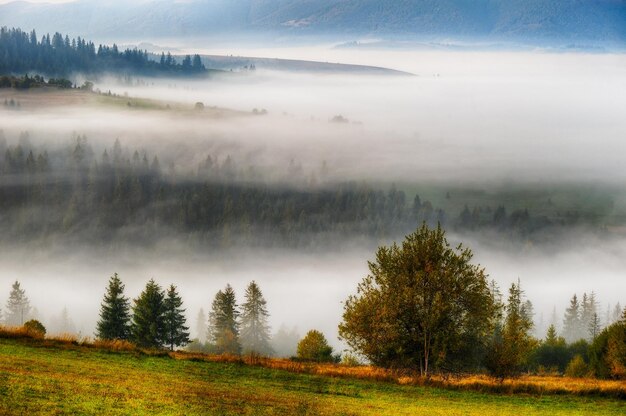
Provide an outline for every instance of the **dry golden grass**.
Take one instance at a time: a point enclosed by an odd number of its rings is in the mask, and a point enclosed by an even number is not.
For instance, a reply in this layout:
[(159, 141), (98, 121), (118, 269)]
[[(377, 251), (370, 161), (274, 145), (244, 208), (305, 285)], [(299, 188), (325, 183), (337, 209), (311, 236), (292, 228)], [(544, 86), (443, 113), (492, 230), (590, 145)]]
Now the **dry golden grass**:
[(213, 355), (198, 353), (174, 352), (169, 354), (174, 359), (214, 362), (238, 363), (294, 372), (331, 377), (338, 377), (391, 382), (403, 385), (411, 385), (430, 386), (458, 390), (508, 394), (529, 394), (534, 395), (553, 394), (560, 395), (567, 394), (583, 396), (599, 396), (619, 398), (626, 398), (626, 381), (612, 380), (602, 380), (590, 377), (584, 378), (574, 378), (551, 375), (528, 375), (500, 382), (485, 375), (473, 375), (458, 377), (447, 377), (436, 375), (426, 378), (404, 371), (395, 371), (372, 366), (347, 366), (339, 364), (297, 362), (286, 359), (277, 359), (265, 357), (258, 357), (223, 355)]
[(128, 341), (116, 339), (117, 340), (96, 340), (90, 345), (96, 348), (105, 350), (118, 352), (123, 351), (136, 351), (137, 349), (136, 345)]
[(43, 339), (44, 335), (37, 331), (30, 330), (22, 326), (18, 327), (8, 326), (0, 326), (0, 338), (8, 338), (17, 339), (22, 338)]

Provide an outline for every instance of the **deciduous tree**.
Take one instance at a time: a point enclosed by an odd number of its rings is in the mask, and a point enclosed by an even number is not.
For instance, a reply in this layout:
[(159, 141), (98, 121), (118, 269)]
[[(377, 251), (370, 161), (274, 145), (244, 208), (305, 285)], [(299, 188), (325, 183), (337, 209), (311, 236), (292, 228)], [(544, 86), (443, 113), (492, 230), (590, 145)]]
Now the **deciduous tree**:
[[(430, 229), (424, 224), (420, 229), (406, 237), (402, 244), (379, 248), (374, 261), (369, 263), (370, 274), (358, 285), (357, 294), (349, 297), (344, 306), (343, 322), (339, 326), (340, 337), (354, 350), (363, 355), (375, 364), (388, 367), (405, 367), (419, 369), (424, 376), (430, 374), (433, 362), (436, 367), (442, 367), (461, 351), (480, 344), (480, 340), (492, 329), (495, 312), (495, 304), (483, 269), (476, 265), (471, 264), (472, 252), (460, 245), (455, 249), (451, 248), (441, 227)], [(474, 354), (467, 353), (462, 356), (474, 358)], [(461, 364), (468, 365), (476, 364), (465, 362), (461, 359)]]

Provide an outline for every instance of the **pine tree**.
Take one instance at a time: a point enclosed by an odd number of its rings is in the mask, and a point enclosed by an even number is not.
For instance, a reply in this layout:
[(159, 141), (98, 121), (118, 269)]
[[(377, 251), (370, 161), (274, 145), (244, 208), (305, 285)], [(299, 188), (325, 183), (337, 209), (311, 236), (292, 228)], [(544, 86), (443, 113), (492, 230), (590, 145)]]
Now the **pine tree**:
[(535, 316), (534, 307), (531, 301), (527, 300), (522, 304), (521, 309), (521, 314), (523, 315), (524, 319), (531, 323), (531, 329), (535, 328), (534, 317)]
[(517, 284), (513, 283), (509, 291), (508, 303), (505, 308), (506, 316), (503, 326), (497, 325), (491, 342), (487, 349), (486, 366), (492, 375), (502, 380), (507, 377), (517, 376), (522, 370), (527, 361), (534, 343), (530, 334), (533, 324), (524, 311), (523, 293), (518, 280)]
[[(581, 311), (580, 315), (581, 319), (581, 334), (579, 334), (579, 338), (585, 338), (589, 340), (594, 339), (589, 337), (591, 334), (592, 329), (591, 329), (594, 324), (598, 324), (599, 326), (599, 319), (597, 315), (597, 303), (595, 294), (596, 293), (592, 292), (588, 297), (586, 293), (583, 294), (583, 299), (581, 307)], [(593, 322), (597, 320), (598, 322)]]
[(531, 347), (531, 339), (530, 332), (533, 328), (533, 324), (528, 311), (525, 307), (528, 303), (523, 303), (523, 292), (519, 280), (517, 285), (513, 283), (509, 291), (509, 296), (506, 308), (506, 317), (503, 330), (503, 336), (509, 347), (509, 352), (516, 363), (521, 366), (525, 363)]
[(580, 339), (581, 328), (580, 309), (580, 304), (575, 293), (570, 301), (570, 306), (566, 309), (563, 324), (563, 336), (566, 340), (566, 341), (571, 343)]
[(102, 339), (118, 339), (127, 340), (130, 336), (130, 310), (129, 299), (123, 295), (124, 289), (124, 285), (121, 281), (116, 272), (110, 279), (108, 287), (101, 305), (100, 318), (97, 324), (96, 337)]
[(152, 279), (146, 284), (146, 286), (144, 290), (137, 299), (134, 300), (133, 313), (133, 320), (131, 328), (133, 341), (139, 346), (149, 348), (161, 348), (165, 339), (164, 304), (164, 294), (160, 286)]
[(547, 331), (544, 343), (547, 345), (556, 345), (557, 341), (558, 341), (558, 337), (556, 329), (554, 325), (550, 325)]
[(169, 346), (170, 350), (174, 351), (174, 346), (183, 346), (189, 343), (189, 328), (185, 326), (186, 320), (184, 314), (185, 309), (182, 309), (182, 300), (176, 290), (175, 285), (170, 285), (164, 303), (164, 343)]
[(266, 301), (259, 287), (254, 280), (248, 286), (245, 293), (245, 303), (242, 304), (241, 325), (241, 336), (240, 336), (242, 348), (245, 353), (255, 353), (265, 355), (269, 355), (273, 352), (270, 346), (270, 329), (267, 321), (269, 316), (266, 305)]
[(21, 288), (20, 283), (16, 280), (12, 286), (8, 301), (7, 300), (5, 323), (9, 326), (19, 326), (24, 324), (29, 318), (31, 309), (29, 300), (25, 294), (25, 290)]
[(601, 324), (600, 319), (597, 313), (594, 313), (589, 323), (588, 324), (588, 328), (589, 338), (591, 341), (595, 340), (595, 339), (600, 332), (601, 328)]
[(210, 340), (214, 347), (217, 353), (240, 354), (241, 348), (239, 341), (239, 325), (238, 320), (239, 314), (237, 307), (234, 291), (230, 285), (227, 285), (224, 291), (220, 291), (216, 294), (209, 317), (210, 333)]

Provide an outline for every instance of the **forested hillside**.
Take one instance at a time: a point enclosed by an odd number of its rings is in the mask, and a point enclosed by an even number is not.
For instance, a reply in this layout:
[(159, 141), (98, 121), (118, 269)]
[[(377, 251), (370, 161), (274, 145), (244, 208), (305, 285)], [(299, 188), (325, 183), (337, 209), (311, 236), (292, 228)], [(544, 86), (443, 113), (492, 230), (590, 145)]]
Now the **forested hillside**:
[(151, 60), (147, 52), (136, 49), (120, 50), (115, 43), (111, 46), (101, 45), (97, 47), (94, 43), (79, 37), (71, 39), (57, 32), (53, 35), (45, 34), (39, 39), (35, 29), (28, 33), (20, 29), (1, 27), (0, 32), (0, 75), (13, 74), (22, 74), (30, 71), (44, 74), (48, 76), (65, 76), (72, 73), (95, 74), (109, 72), (149, 75), (201, 75), (207, 72), (199, 56), (186, 56), (180, 64), (170, 54), (162, 55), (159, 62)]
[[(26, 240), (55, 235), (78, 236), (101, 242), (119, 238), (148, 243), (167, 235), (185, 234), (188, 241), (225, 247), (238, 244), (290, 246), (317, 246), (348, 238), (382, 240), (401, 237), (423, 222), (433, 226), (438, 223), (463, 232), (492, 232), (522, 241), (541, 239), (560, 229), (585, 224), (584, 219), (566, 211), (553, 218), (529, 213), (528, 209), (516, 209), (509, 212), (502, 206), (466, 206), (459, 212), (448, 212), (417, 195), (411, 195), (391, 184), (377, 185), (360, 182), (337, 181), (328, 177), (329, 167), (324, 164), (313, 171), (305, 171), (297, 161), (271, 167), (273, 174), (249, 161), (243, 162), (228, 154), (207, 154), (200, 163), (192, 165), (182, 164), (161, 154), (125, 147), (117, 139), (109, 148), (95, 150), (84, 136), (78, 136), (66, 145), (46, 147), (32, 145), (26, 132), (13, 144), (0, 131), (0, 226), (2, 238)], [(4, 106), (8, 111), (19, 111), (19, 101), (5, 101)]]

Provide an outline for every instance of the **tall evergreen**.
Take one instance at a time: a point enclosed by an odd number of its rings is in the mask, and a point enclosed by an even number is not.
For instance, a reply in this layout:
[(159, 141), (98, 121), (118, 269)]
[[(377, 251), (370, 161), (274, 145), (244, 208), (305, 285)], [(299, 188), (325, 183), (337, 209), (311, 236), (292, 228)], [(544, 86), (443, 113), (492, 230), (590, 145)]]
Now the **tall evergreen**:
[(164, 343), (173, 351), (175, 346), (185, 346), (189, 341), (189, 329), (186, 325), (186, 319), (184, 315), (185, 309), (182, 308), (182, 300), (176, 290), (176, 287), (172, 284), (167, 291), (167, 294), (164, 300)]
[(533, 327), (533, 323), (525, 307), (523, 300), (523, 293), (519, 280), (517, 284), (513, 284), (509, 290), (509, 296), (506, 308), (506, 317), (503, 332), (504, 339), (509, 345), (509, 352), (518, 365), (523, 365), (528, 357), (532, 344), (530, 333)]
[(129, 339), (130, 333), (130, 308), (129, 299), (124, 296), (124, 285), (121, 281), (117, 273), (110, 278), (108, 286), (101, 305), (100, 318), (97, 324), (96, 336), (101, 339), (120, 339), (125, 340)]
[(233, 288), (228, 284), (224, 291), (220, 291), (216, 294), (209, 317), (210, 335), (210, 340), (214, 347), (217, 353), (240, 354), (241, 348), (239, 341), (239, 322), (238, 324), (239, 313)]
[(581, 337), (581, 310), (581, 306), (579, 302), (576, 294), (574, 294), (570, 301), (570, 306), (566, 309), (563, 324), (563, 336), (567, 342), (573, 342), (578, 340), (583, 337)]
[(583, 301), (581, 307), (581, 326), (582, 334), (581, 338), (586, 338), (591, 341), (599, 331), (600, 321), (599, 323), (598, 308), (595, 293), (592, 292), (588, 297), (586, 293), (583, 296)]
[(508, 301), (505, 307), (506, 315), (503, 326), (496, 326), (494, 335), (487, 350), (486, 367), (495, 377), (502, 379), (506, 377), (515, 376), (521, 372), (526, 364), (534, 343), (530, 333), (533, 327), (532, 322), (524, 310), (523, 293), (518, 280), (517, 284), (513, 283), (509, 291)]
[(270, 344), (270, 329), (268, 323), (269, 314), (267, 310), (266, 302), (260, 289), (256, 282), (252, 281), (248, 286), (245, 293), (245, 301), (242, 305), (241, 322), (241, 344), (242, 348), (245, 353), (254, 353), (266, 355), (270, 355), (272, 351)]
[(25, 290), (21, 288), (20, 283), (16, 280), (12, 286), (8, 301), (7, 300), (5, 323), (10, 326), (16, 326), (23, 325), (29, 318), (31, 309), (29, 300), (25, 293)]
[(159, 348), (163, 346), (165, 339), (165, 304), (164, 299), (165, 295), (160, 286), (152, 278), (146, 285), (144, 290), (137, 299), (134, 300), (133, 313), (133, 319), (131, 327), (132, 331), (132, 339), (138, 346), (149, 348)]

